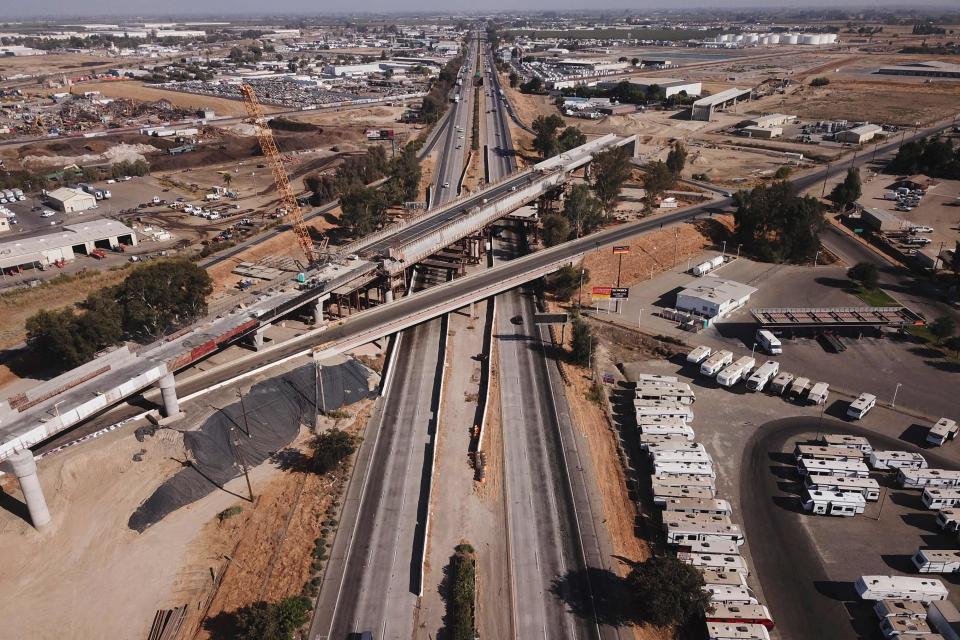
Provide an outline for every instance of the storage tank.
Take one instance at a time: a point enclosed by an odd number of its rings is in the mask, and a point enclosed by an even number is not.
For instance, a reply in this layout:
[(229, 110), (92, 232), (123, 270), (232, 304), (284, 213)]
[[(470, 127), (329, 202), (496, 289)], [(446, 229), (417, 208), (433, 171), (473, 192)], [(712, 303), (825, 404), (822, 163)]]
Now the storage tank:
[(746, 34), (745, 39), (745, 41), (749, 44), (756, 44), (759, 40), (759, 36), (756, 34), (750, 33), (752, 34)]
[(770, 44), (779, 44), (781, 40), (779, 34), (770, 34), (769, 33), (768, 38)]
[(716, 268), (723, 265), (724, 261), (724, 258), (721, 254), (720, 256), (716, 256), (709, 261), (708, 261), (712, 269)]
[(830, 33), (828, 34), (822, 34), (821, 39), (821, 44), (836, 44), (838, 36), (836, 33)]
[(819, 36), (815, 34), (802, 34), (799, 39), (799, 44), (804, 45), (819, 45)]
[(742, 42), (744, 38), (745, 37), (741, 34), (737, 34), (736, 36), (735, 34), (733, 41), (736, 42)]
[(702, 276), (709, 272), (713, 267), (712, 261), (707, 261), (697, 265), (693, 268), (692, 273), (697, 276)]
[(798, 44), (799, 38), (799, 34), (787, 34), (781, 37), (781, 43), (790, 45), (794, 45)]
[(760, 36), (759, 40), (759, 44), (763, 46), (765, 45), (769, 45), (770, 44), (770, 40), (769, 36), (763, 35), (765, 36)]

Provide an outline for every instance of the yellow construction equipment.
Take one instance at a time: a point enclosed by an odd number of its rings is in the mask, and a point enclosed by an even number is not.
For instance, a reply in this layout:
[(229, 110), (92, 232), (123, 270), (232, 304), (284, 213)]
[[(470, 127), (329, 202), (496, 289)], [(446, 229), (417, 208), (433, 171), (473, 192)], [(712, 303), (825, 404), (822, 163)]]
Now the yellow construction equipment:
[(328, 239), (324, 238), (319, 249), (315, 248), (299, 205), (291, 189), (282, 159), (253, 88), (248, 84), (241, 84), (241, 90), (248, 115), (254, 126), (264, 156), (268, 159), (279, 195), (288, 215), (292, 216), (293, 230), (310, 266), (320, 261), (320, 256), (326, 248)]

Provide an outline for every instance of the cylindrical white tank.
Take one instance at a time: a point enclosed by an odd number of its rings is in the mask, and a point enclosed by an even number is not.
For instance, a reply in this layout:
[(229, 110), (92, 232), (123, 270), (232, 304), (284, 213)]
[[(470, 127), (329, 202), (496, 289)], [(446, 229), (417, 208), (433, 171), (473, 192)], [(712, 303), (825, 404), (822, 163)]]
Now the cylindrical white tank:
[(719, 37), (719, 41), (722, 42), (730, 42), (732, 38), (732, 34), (721, 34)]
[(780, 35), (778, 34), (770, 34), (769, 33), (768, 38), (770, 44), (779, 44), (780, 42)]
[(692, 269), (692, 273), (697, 276), (701, 276), (709, 272), (713, 267), (711, 261), (708, 261), (697, 265)]
[(798, 34), (787, 34), (781, 37), (781, 43), (792, 45), (798, 44), (799, 37)]
[(713, 269), (723, 265), (724, 259), (722, 255), (716, 256), (709, 261), (711, 269)]
[(819, 36), (812, 34), (802, 34), (799, 38), (799, 44), (804, 45), (812, 45), (819, 44)]
[(734, 41), (737, 42), (742, 42), (744, 38), (745, 37), (741, 34), (738, 34), (734, 36)]
[(831, 33), (827, 34), (823, 34), (821, 37), (821, 44), (833, 44), (837, 42), (838, 35), (835, 33)]
[(750, 44), (754, 44), (758, 42), (760, 37), (756, 34), (746, 34), (745, 38), (746, 42)]
[(27, 449), (13, 454), (8, 457), (8, 462), (14, 474), (18, 478), (33, 526), (39, 530), (50, 522), (51, 518), (37, 474), (36, 462), (32, 452)]
[(762, 36), (760, 36), (759, 40), (759, 44), (762, 45), (769, 45), (770, 43), (770, 37), (766, 35)]

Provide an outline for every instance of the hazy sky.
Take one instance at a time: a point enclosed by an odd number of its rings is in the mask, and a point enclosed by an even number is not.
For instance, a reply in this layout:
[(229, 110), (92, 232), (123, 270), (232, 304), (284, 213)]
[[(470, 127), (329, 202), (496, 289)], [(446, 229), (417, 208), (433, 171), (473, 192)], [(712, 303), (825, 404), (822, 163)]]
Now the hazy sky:
[(724, 9), (750, 7), (762, 7), (795, 9), (807, 7), (914, 7), (920, 5), (927, 7), (958, 8), (957, 0), (922, 0), (918, 2), (899, 0), (529, 0), (520, 3), (515, 0), (398, 0), (352, 0), (348, 2), (325, 0), (183, 0), (10, 0), (0, 0), (0, 17), (49, 16), (76, 16), (80, 12), (90, 17), (159, 16), (166, 14), (220, 15), (224, 20), (241, 14), (288, 13), (311, 14), (357, 12), (464, 11), (568, 10), (585, 9), (624, 9), (641, 10), (653, 8), (677, 9), (702, 8)]

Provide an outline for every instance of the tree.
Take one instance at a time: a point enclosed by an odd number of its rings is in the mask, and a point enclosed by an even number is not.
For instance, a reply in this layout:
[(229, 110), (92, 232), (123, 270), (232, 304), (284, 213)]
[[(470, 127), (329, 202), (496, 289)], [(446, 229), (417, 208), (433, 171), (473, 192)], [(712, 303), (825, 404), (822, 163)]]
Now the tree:
[(857, 281), (862, 285), (864, 289), (871, 290), (876, 289), (878, 285), (878, 268), (876, 264), (865, 262), (860, 262), (848, 269), (847, 274), (848, 278)]
[(558, 270), (550, 279), (551, 285), (558, 300), (564, 301), (568, 301), (580, 287), (581, 283), (589, 282), (589, 270), (581, 266), (565, 265)]
[(56, 311), (42, 310), (30, 317), (26, 322), (27, 342), (33, 352), (39, 356), (38, 360), (61, 364), (67, 368), (74, 368), (92, 359), (96, 351), (96, 347), (85, 340), (78, 329), (78, 319), (72, 308)]
[(571, 126), (564, 129), (560, 134), (558, 138), (558, 152), (559, 154), (582, 145), (586, 143), (586, 137), (578, 127)]
[(941, 344), (943, 340), (954, 335), (956, 328), (956, 322), (952, 316), (942, 316), (937, 318), (929, 324), (928, 328), (931, 334), (937, 338), (937, 344)]
[(544, 243), (548, 248), (569, 240), (570, 235), (571, 225), (564, 216), (556, 214), (549, 214), (543, 218), (543, 239)]
[(601, 202), (590, 194), (588, 186), (583, 184), (576, 184), (571, 189), (564, 203), (563, 214), (569, 225), (575, 232), (577, 238), (591, 233), (601, 226), (606, 220), (605, 210)]
[(527, 82), (520, 85), (520, 92), (527, 94), (542, 94), (546, 92), (543, 81), (539, 76), (535, 76)]
[(627, 582), (631, 590), (634, 602), (645, 622), (658, 626), (681, 626), (709, 606), (709, 593), (705, 591), (703, 575), (699, 569), (683, 562), (672, 555), (659, 555), (635, 566), (627, 577)]
[(828, 78), (824, 77), (815, 77), (810, 82), (810, 86), (815, 87), (823, 87), (829, 85), (830, 82)]
[(581, 366), (590, 366), (591, 364), (593, 349), (593, 341), (591, 329), (581, 316), (577, 315), (573, 318), (572, 327), (571, 356), (573, 362)]
[(593, 177), (593, 189), (596, 196), (607, 211), (611, 211), (619, 198), (623, 186), (631, 174), (629, 152), (626, 147), (616, 147), (599, 153), (594, 156), (591, 170)]
[(313, 451), (312, 462), (313, 470), (318, 474), (323, 475), (336, 468), (341, 462), (352, 454), (356, 447), (356, 440), (352, 435), (344, 431), (335, 428), (318, 435), (313, 442)]
[(678, 140), (674, 144), (668, 155), (666, 162), (667, 169), (675, 176), (679, 177), (685, 165), (688, 154), (682, 142)]
[(222, 177), (223, 182), (225, 186), (229, 188), (232, 182), (232, 174), (228, 172), (223, 172)]
[(673, 187), (676, 181), (676, 177), (662, 161), (658, 161), (647, 165), (644, 177), (644, 184), (647, 202), (651, 207), (653, 202), (665, 192)]
[(508, 78), (509, 80), (509, 85), (511, 88), (515, 88), (519, 85), (520, 79), (519, 75), (515, 71), (511, 71)]
[(640, 59), (636, 57), (635, 57), (631, 59), (631, 65), (635, 67), (640, 63)]
[(212, 281), (206, 270), (187, 260), (177, 259), (152, 263), (135, 269), (124, 281), (117, 291), (116, 299), (124, 314), (124, 328), (127, 333), (138, 338), (155, 339), (170, 329), (190, 322), (207, 313), (206, 297), (212, 293)]
[(290, 640), (296, 630), (308, 622), (311, 605), (309, 598), (301, 596), (287, 598), (278, 603), (271, 603), (260, 601), (240, 609), (235, 613), (235, 633), (233, 637), (237, 640)]
[(859, 170), (858, 168), (850, 168), (843, 182), (836, 185), (830, 194), (830, 198), (837, 206), (840, 210), (847, 210), (862, 196), (862, 185)]
[(337, 197), (338, 191), (334, 177), (329, 175), (311, 174), (304, 179), (304, 183), (307, 189), (312, 192), (310, 204), (317, 206), (333, 200)]
[(363, 186), (356, 186), (341, 194), (340, 202), (342, 211), (341, 224), (349, 228), (355, 235), (362, 235), (370, 233), (386, 220), (387, 203), (383, 194), (375, 189)]
[(776, 171), (773, 176), (774, 180), (786, 180), (790, 175), (792, 170), (790, 166), (782, 165)]
[(768, 185), (760, 185), (749, 191), (738, 191), (733, 198), (737, 208), (734, 214), (735, 228), (734, 237), (736, 242), (743, 244), (745, 250), (765, 260), (800, 262), (811, 260), (820, 247), (819, 234), (826, 223), (822, 203), (810, 196), (801, 197), (797, 196), (791, 183), (782, 180)]
[(533, 141), (533, 147), (540, 153), (543, 158), (547, 158), (558, 153), (559, 144), (557, 132), (564, 124), (563, 118), (555, 114), (548, 116), (539, 115), (533, 122), (532, 127), (536, 135)]

